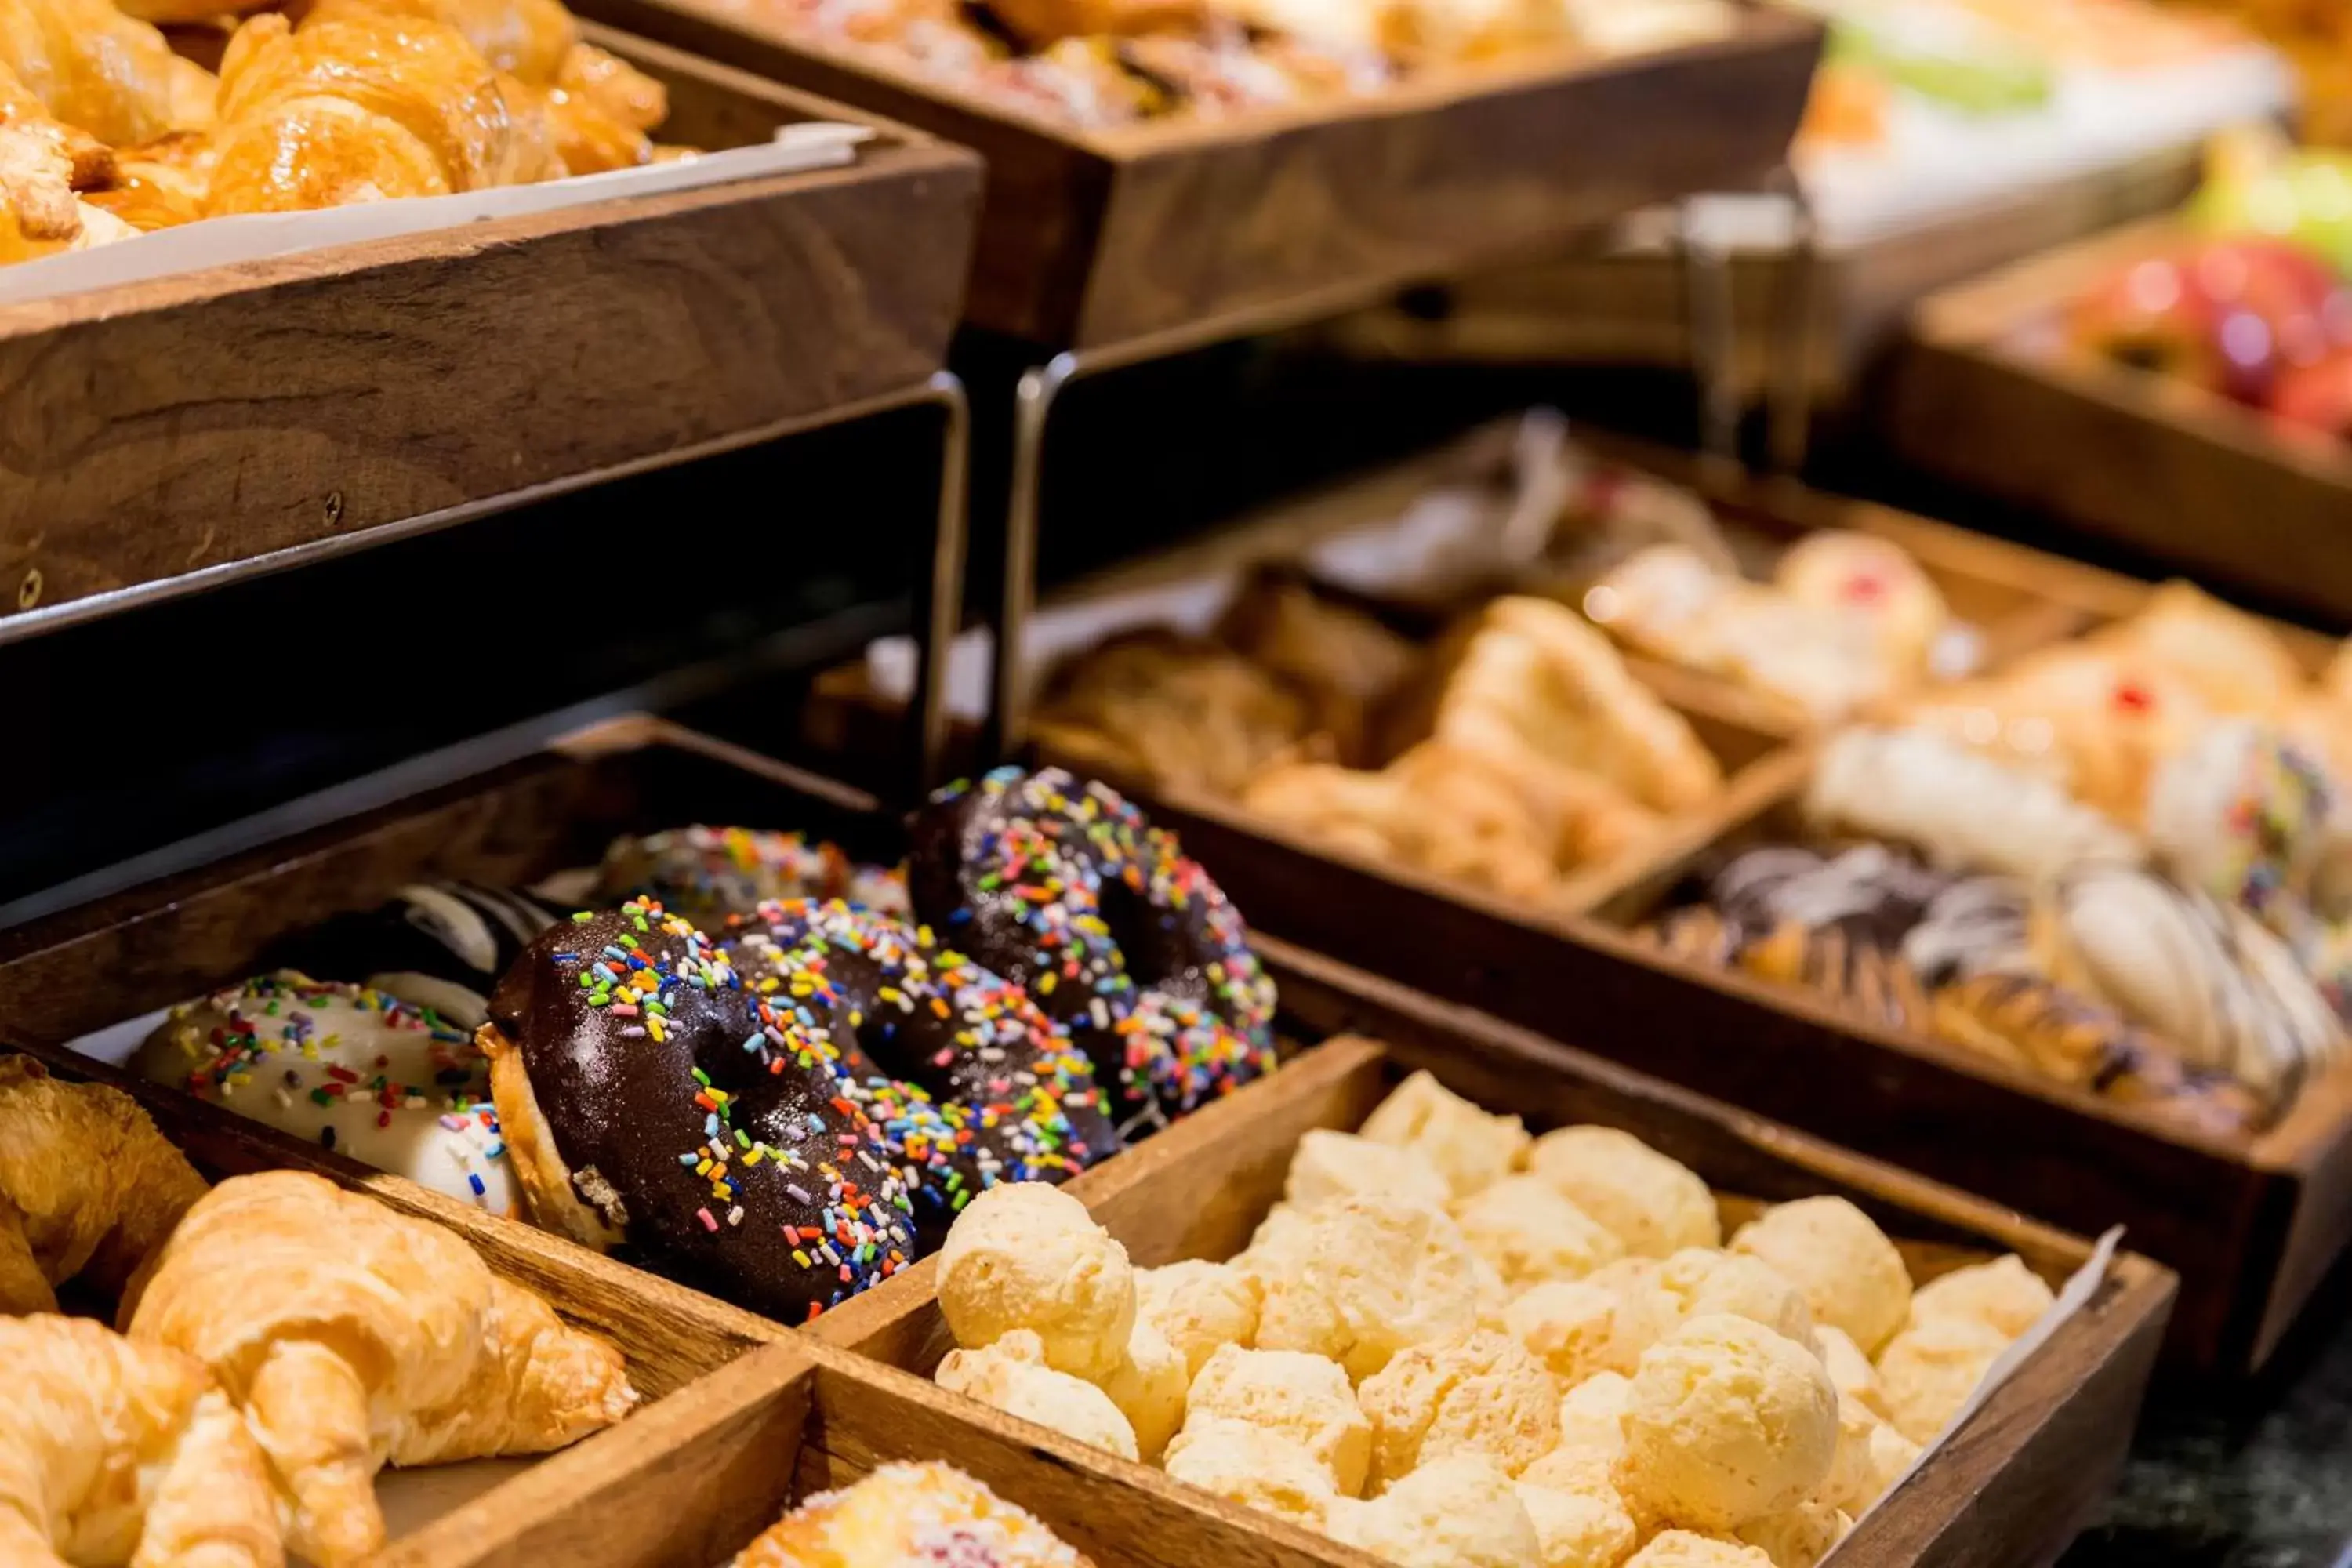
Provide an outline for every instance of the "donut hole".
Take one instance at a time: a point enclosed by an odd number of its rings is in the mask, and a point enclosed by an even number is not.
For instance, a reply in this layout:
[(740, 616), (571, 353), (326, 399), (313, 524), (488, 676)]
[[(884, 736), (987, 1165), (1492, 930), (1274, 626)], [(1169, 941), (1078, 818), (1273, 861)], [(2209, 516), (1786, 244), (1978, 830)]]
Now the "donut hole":
[(1190, 936), (1175, 910), (1156, 907), (1148, 896), (1121, 875), (1106, 875), (1100, 882), (1099, 914), (1123, 955), (1125, 971), (1139, 989), (1155, 989), (1173, 978), (1195, 972), (1202, 966)]

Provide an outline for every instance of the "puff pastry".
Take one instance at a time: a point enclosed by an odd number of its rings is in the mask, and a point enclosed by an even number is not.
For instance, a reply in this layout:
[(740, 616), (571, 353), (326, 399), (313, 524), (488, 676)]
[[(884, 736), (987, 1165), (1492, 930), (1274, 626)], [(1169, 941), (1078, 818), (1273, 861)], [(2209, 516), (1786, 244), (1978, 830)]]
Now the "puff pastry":
[(385, 16), (364, 5), (340, 5), (314, 12), (299, 28), (277, 13), (248, 18), (233, 38), (222, 63), (217, 153), (207, 204), (208, 216), (314, 209), (390, 197), (440, 195), (479, 189), (521, 172), (512, 116), (491, 68), (457, 30), (429, 19)]
[(205, 1182), (129, 1096), (110, 1087), (60, 1082), (28, 1057), (0, 1057), (0, 1313), (55, 1311), (55, 1286), (82, 1277), (110, 1296), (121, 1294), (141, 1265), (207, 1189)]
[(191, 222), (204, 216), (215, 152), (212, 138), (205, 132), (180, 132), (143, 145), (121, 150), (114, 156), (114, 174), (104, 188), (89, 195), (88, 202), (121, 219), (135, 230), (147, 232)]
[(230, 1403), (196, 1360), (165, 1347), (132, 1342), (88, 1320), (37, 1315), (0, 1320), (0, 1560), (14, 1568), (67, 1568), (68, 1564), (127, 1564), (131, 1568), (279, 1568), (284, 1562), (277, 1508), (259, 1451)]
[(1723, 786), (1721, 769), (1683, 718), (1632, 677), (1605, 637), (1573, 612), (1549, 601), (1514, 596), (1495, 599), (1481, 614), (1452, 660), (1435, 705), (1429, 732), (1436, 738), (1491, 753), (1519, 750), (1538, 765), (1589, 773), (1608, 781), (1638, 804), (1664, 813), (1689, 810), (1710, 801)]
[(289, 1520), (289, 1545), (320, 1568), (341, 1568), (376, 1551), (384, 1536), (372, 1478), (384, 1463), (414, 1465), (552, 1450), (619, 1419), (636, 1400), (617, 1349), (562, 1323), (543, 1300), (494, 1275), (458, 1237), (304, 1173), (275, 1172), (230, 1179), (190, 1210), (124, 1308), (132, 1339), (188, 1352), (211, 1369), (246, 1416)]

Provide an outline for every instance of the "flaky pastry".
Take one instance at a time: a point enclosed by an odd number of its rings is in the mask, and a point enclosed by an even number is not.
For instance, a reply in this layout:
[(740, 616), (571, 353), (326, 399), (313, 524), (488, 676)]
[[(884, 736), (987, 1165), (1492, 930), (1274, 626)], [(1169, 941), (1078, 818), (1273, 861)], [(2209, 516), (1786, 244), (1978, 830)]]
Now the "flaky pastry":
[(197, 1360), (169, 1348), (128, 1341), (95, 1321), (43, 1314), (0, 1321), (0, 1560), (14, 1568), (67, 1568), (67, 1564), (124, 1564), (131, 1568), (279, 1568), (284, 1562), (278, 1508), (261, 1454), (232, 1405)]
[(204, 1181), (128, 1095), (108, 1087), (60, 1082), (28, 1057), (0, 1057), (0, 1314), (56, 1311), (55, 1288), (78, 1277), (110, 1297), (120, 1295), (137, 1270), (207, 1189)]
[(495, 1275), (457, 1235), (305, 1173), (272, 1172), (226, 1181), (190, 1209), (124, 1303), (131, 1338), (191, 1353), (218, 1378), (261, 1447), (289, 1522), (289, 1545), (321, 1568), (342, 1568), (380, 1548), (385, 1532), (372, 1479), (383, 1464), (416, 1465), (552, 1450), (619, 1419), (636, 1400), (616, 1348), (562, 1323), (542, 1300)]

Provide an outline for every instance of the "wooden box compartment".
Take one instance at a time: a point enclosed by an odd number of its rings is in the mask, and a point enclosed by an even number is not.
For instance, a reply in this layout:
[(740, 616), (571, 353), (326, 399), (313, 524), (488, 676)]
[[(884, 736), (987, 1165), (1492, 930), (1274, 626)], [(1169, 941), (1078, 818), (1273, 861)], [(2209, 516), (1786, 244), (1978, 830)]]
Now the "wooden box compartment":
[(116, 591), (198, 587), (240, 563), (341, 551), (699, 450), (749, 443), (919, 390), (940, 368), (960, 310), (982, 175), (972, 154), (808, 95), (645, 41), (592, 26), (586, 35), (663, 80), (671, 97), (664, 139), (712, 149), (757, 143), (794, 121), (853, 121), (875, 131), (851, 164), (593, 203), (197, 270), (0, 308), (0, 383), (8, 416), (26, 433), (0, 454), (0, 611), (74, 614), (73, 603)]
[[(2265, 1364), (2329, 1268), (2352, 1243), (2352, 1073), (2338, 1071), (2309, 1088), (2279, 1122), (2248, 1139), (2202, 1137), (1937, 1040), (1860, 1022), (1804, 990), (1677, 961), (1632, 939), (1622, 927), (1647, 915), (1704, 858), (1790, 822), (1788, 811), (1809, 776), (1810, 751), (1790, 750), (1765, 786), (1594, 894), (1581, 918), (1544, 919), (1443, 891), (1421, 898), (1411, 919), (1393, 918), (1367, 872), (1234, 822), (1230, 810), (1160, 798), (1153, 808), (1210, 865), (1256, 926), (1412, 986), (1482, 1010), (2077, 1230), (2125, 1223), (2134, 1246), (2182, 1274), (2168, 1353), (2200, 1373), (2233, 1378)], [(2032, 577), (2049, 638), (2074, 635), (2135, 613), (2149, 586), (2095, 569), (1979, 540)], [(2305, 631), (2273, 626), (2311, 673), (2324, 668), (2336, 645)]]
[(966, 320), (1037, 343), (1084, 349), (1223, 322), (1228, 336), (1257, 311), (1342, 309), (1391, 287), (1555, 242), (1635, 207), (1690, 191), (1749, 186), (1781, 161), (1798, 122), (1822, 36), (1819, 22), (1759, 5), (1727, 39), (1599, 62), (1542, 52), (1485, 67), (1434, 69), (1390, 89), (1340, 101), (1094, 131), (1066, 127), (903, 69), (882, 52), (806, 36), (727, 0), (592, 0), (583, 10), (629, 30), (866, 107), (982, 153), (989, 182)]
[(2058, 331), (2063, 306), (2098, 279), (2181, 237), (2168, 219), (2114, 230), (1927, 298), (1913, 314), (1881, 415), (1885, 437), (1910, 462), (2044, 512), (2220, 584), (2231, 584), (2341, 625), (2352, 622), (2352, 552), (2343, 548), (2346, 521), (2352, 517), (2352, 446), (2317, 433), (2282, 429), (2260, 414), (2185, 385), (2069, 350)]
[[(567, 1321), (606, 1337), (622, 1351), (640, 1403), (620, 1423), (553, 1455), (482, 1459), (379, 1473), (375, 1484), (389, 1542), (381, 1561), (412, 1562), (410, 1541), (433, 1536), (436, 1522), (453, 1514), (498, 1514), (533, 1491), (542, 1468), (601, 1461), (615, 1446), (629, 1452), (698, 1408), (712, 1373), (739, 1376), (738, 1362), (791, 1334), (781, 1326), (572, 1245), (528, 1226), (494, 1218), (396, 1176), (365, 1171), (235, 1117), (193, 1114), (213, 1109), (183, 1096), (142, 1091), (138, 1096), (165, 1137), (180, 1147), (208, 1181), (271, 1169), (309, 1169), (415, 1218), (456, 1231), (494, 1272), (541, 1297)], [(132, 1091), (133, 1082), (70, 1051), (36, 1051), (58, 1079), (105, 1081)], [(68, 1310), (95, 1305), (110, 1311), (113, 1302), (74, 1302)]]
[(531, 1562), (561, 1563), (568, 1568), (709, 1568), (727, 1563), (772, 1521), (816, 1493), (850, 1484), (886, 1463), (944, 1460), (1030, 1512), (1098, 1564), (1188, 1568), (1213, 1562), (1306, 1568), (1315, 1558), (1266, 1539), (1248, 1521), (1213, 1512), (1169, 1489), (1137, 1486), (1133, 1467), (947, 1395), (926, 1382), (806, 1338), (764, 1347), (621, 1428), (603, 1445), (566, 1453), (472, 1504), (450, 1512), (373, 1560), (374, 1568), (490, 1568)]
[[(1234, 1256), (1280, 1194), (1295, 1144), (1313, 1127), (1355, 1128), (1407, 1069), (1427, 1068), (1459, 1094), (1526, 1117), (1532, 1130), (1583, 1121), (1619, 1126), (1689, 1165), (1717, 1187), (1727, 1226), (1751, 1217), (1760, 1203), (1835, 1193), (1857, 1202), (1896, 1239), (1915, 1277), (1924, 1279), (1990, 1254), (2014, 1251), (2055, 1285), (2085, 1262), (2089, 1245), (1998, 1208), (1456, 1006), (1439, 1003), (1325, 958), (1268, 942), (1264, 949), (1281, 983), (1285, 1032), (1328, 1042), (1304, 1052), (1275, 1075), (1190, 1118), (1129, 1156), (1077, 1176), (1070, 1185), (1139, 1266)], [(2175, 1282), (2168, 1271), (2136, 1255), (2119, 1255), (2094, 1302), (2063, 1326), (1923, 1468), (1865, 1518), (1832, 1562), (2003, 1564), (2052, 1559), (2095, 1509), (2117, 1472), (2154, 1361)], [(811, 1335), (925, 1374), (952, 1345), (933, 1292), (934, 1267), (929, 1261), (819, 1320)], [(1351, 1565), (1370, 1561), (1312, 1532), (1243, 1512), (1139, 1466), (1117, 1466), (1139, 1489), (1181, 1494), (1196, 1508), (1246, 1522), (1319, 1562)]]

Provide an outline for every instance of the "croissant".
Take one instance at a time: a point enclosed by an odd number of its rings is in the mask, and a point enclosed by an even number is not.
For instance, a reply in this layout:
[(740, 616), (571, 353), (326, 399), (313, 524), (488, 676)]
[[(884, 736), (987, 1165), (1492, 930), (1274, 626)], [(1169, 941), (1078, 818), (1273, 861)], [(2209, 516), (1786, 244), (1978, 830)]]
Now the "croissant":
[(1709, 801), (1723, 786), (1720, 767), (1683, 718), (1632, 677), (1603, 635), (1563, 605), (1528, 597), (1502, 597), (1488, 605), (1450, 663), (1429, 724), (1433, 737), (1498, 756), (1516, 749), (1531, 766), (1597, 775), (1644, 807), (1665, 813), (1690, 809)]
[(578, 37), (577, 21), (559, 0), (313, 0), (310, 6), (297, 10), (304, 24), (320, 15), (361, 9), (389, 18), (413, 18), (436, 23), (459, 32), (491, 68), (532, 87), (551, 88)]
[(619, 1419), (636, 1400), (618, 1352), (601, 1338), (564, 1326), (542, 1300), (493, 1275), (460, 1237), (306, 1173), (275, 1172), (228, 1180), (190, 1211), (124, 1309), (132, 1339), (189, 1352), (214, 1371), (257, 1440), (289, 1521), (289, 1546), (321, 1568), (341, 1568), (378, 1549), (385, 1533), (372, 1479), (383, 1463), (411, 1465), (552, 1450)]
[(129, 1564), (131, 1568), (280, 1568), (284, 1562), (276, 1502), (257, 1446), (227, 1400), (195, 1360), (163, 1347), (133, 1343), (97, 1322), (50, 1315), (0, 1320), (0, 1560), (14, 1568), (66, 1568), (67, 1564)]
[(110, 1295), (120, 1295), (140, 1265), (205, 1191), (205, 1184), (129, 1096), (108, 1087), (61, 1082), (27, 1057), (0, 1057), (0, 1313), (56, 1311), (55, 1286), (81, 1276)]
[(178, 58), (157, 28), (121, 14), (107, 0), (9, 0), (0, 6), (0, 60), (58, 120), (112, 146), (138, 143), (202, 122), (209, 115), (212, 78), (203, 68)]
[(86, 199), (142, 232), (179, 226), (204, 216), (216, 150), (209, 134), (182, 131), (143, 146), (122, 149), (114, 156), (115, 171), (105, 188), (91, 193)]
[(341, 5), (320, 10), (297, 28), (277, 13), (251, 17), (239, 27), (223, 59), (215, 163), (207, 205), (210, 215), (305, 210), (397, 196), (446, 195), (495, 184), (515, 166), (513, 120), (492, 69), (457, 30), (429, 19), (387, 16), (368, 6)]
[(653, 160), (654, 147), (646, 132), (662, 123), (668, 112), (666, 86), (605, 50), (581, 42), (567, 51), (546, 100), (556, 155), (568, 174), (583, 174), (639, 165)]

